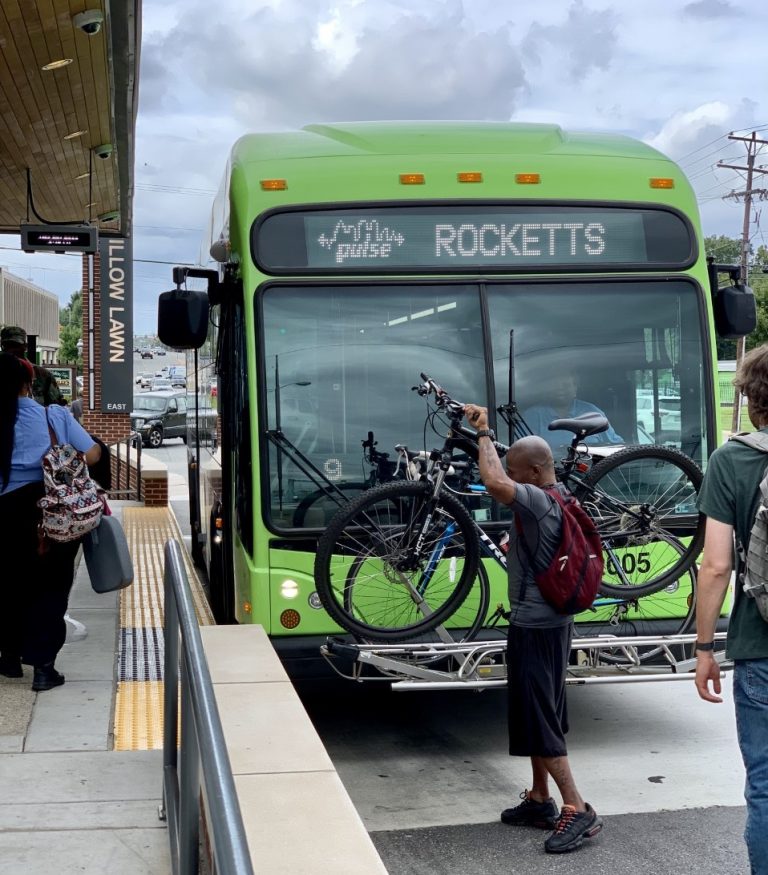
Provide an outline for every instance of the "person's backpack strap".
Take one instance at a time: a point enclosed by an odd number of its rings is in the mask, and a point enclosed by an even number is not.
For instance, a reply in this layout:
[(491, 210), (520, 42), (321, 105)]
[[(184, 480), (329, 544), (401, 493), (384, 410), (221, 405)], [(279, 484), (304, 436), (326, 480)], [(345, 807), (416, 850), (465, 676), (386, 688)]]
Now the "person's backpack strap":
[[(746, 445), (761, 452), (768, 454), (768, 433), (761, 431), (734, 434), (729, 439)], [(734, 532), (736, 543), (736, 550), (738, 563), (737, 572), (737, 577), (743, 575), (745, 569), (748, 545), (742, 542), (738, 535)], [(760, 483), (759, 488), (763, 503), (768, 504), (768, 464)]]
[[(531, 573), (535, 576), (537, 572), (534, 557), (530, 548), (525, 538), (524, 530), (518, 513), (516, 512), (514, 517), (515, 525), (518, 537), (517, 542), (522, 548), (528, 561)], [(559, 507), (562, 515), (563, 511), (562, 502), (558, 500), (552, 493), (557, 489), (559, 494), (558, 486), (554, 487), (542, 488), (553, 503)], [(521, 603), (525, 600), (526, 586), (526, 579), (524, 574), (521, 581), (520, 598)]]
[(45, 412), (48, 430), (51, 441), (51, 447), (55, 446), (59, 444), (58, 438), (56, 434), (55, 429), (52, 427), (51, 422), (49, 417), (48, 408), (45, 408)]

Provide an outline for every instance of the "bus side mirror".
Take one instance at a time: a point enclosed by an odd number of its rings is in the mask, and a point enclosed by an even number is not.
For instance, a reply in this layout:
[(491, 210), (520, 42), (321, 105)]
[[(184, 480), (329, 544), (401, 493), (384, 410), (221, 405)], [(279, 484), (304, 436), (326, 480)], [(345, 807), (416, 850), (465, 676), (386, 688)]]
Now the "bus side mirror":
[(197, 349), (203, 345), (207, 336), (209, 312), (209, 302), (207, 293), (180, 289), (176, 289), (160, 294), (158, 304), (158, 337), (163, 344), (176, 349)]
[(734, 339), (744, 337), (756, 329), (757, 321), (756, 304), (754, 294), (751, 287), (738, 284), (719, 288), (714, 297), (714, 317), (717, 334), (723, 339)]

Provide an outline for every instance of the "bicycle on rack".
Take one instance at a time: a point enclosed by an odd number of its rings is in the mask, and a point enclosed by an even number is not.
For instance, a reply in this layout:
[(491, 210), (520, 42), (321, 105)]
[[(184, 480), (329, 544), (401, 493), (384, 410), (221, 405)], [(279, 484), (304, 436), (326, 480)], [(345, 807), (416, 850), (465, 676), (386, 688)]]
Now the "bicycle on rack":
[[(481, 555), (506, 568), (505, 552), (488, 532), (507, 530), (508, 523), (492, 523), (482, 528), (465, 505), (486, 492), (480, 483), (456, 483), (454, 460), (461, 468), (467, 453), (477, 455), (475, 431), (461, 424), (464, 407), (424, 373), (418, 394), (434, 401), (435, 409), (427, 412), (433, 426), (437, 415), (447, 419), (448, 431), (442, 448), (431, 451), (427, 468), (418, 480), (390, 482), (367, 490), (334, 516), (318, 544), (314, 571), (318, 593), (326, 610), (338, 624), (365, 642), (402, 642), (442, 628), (448, 620), (466, 640), (471, 640), (487, 622), (489, 583)], [(704, 540), (695, 501), (703, 475), (695, 462), (674, 448), (649, 445), (624, 448), (596, 462), (581, 442), (607, 428), (607, 419), (597, 413), (556, 421), (549, 428), (567, 429), (575, 435), (564, 459), (557, 465), (557, 479), (573, 492), (596, 523), (603, 545), (606, 571), (599, 595), (578, 634), (643, 634), (643, 624), (668, 615), (679, 635), (693, 622), (696, 572), (694, 562)], [(612, 658), (618, 663), (626, 659), (619, 650)], [(517, 418), (516, 410), (508, 405), (505, 414)], [(495, 441), (500, 456), (509, 448)], [(462, 608), (471, 591), (470, 608)]]
[[(361, 441), (362, 449), (362, 475), (360, 481), (336, 483), (331, 482), (305, 495), (297, 505), (293, 514), (293, 527), (303, 528), (312, 516), (319, 517), (324, 522), (331, 517), (350, 500), (376, 485), (390, 481), (398, 475), (399, 464), (392, 463), (389, 453), (378, 451), (373, 431), (369, 431), (366, 438)], [(366, 465), (370, 470), (365, 473)]]

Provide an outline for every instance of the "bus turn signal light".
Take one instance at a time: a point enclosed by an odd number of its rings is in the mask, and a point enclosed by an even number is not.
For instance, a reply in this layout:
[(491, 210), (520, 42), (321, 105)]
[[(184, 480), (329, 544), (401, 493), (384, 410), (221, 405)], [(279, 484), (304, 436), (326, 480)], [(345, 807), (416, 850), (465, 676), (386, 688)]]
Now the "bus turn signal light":
[(540, 184), (541, 181), (540, 174), (536, 173), (520, 173), (515, 175), (515, 182), (518, 184)]
[(649, 183), (651, 188), (658, 189), (673, 189), (675, 184), (673, 178), (650, 178)]
[(300, 622), (300, 614), (295, 609), (287, 609), (282, 612), (280, 616), (280, 622), (283, 627), (287, 629), (293, 629), (297, 628)]
[(287, 181), (284, 179), (262, 179), (260, 182), (261, 189), (265, 191), (282, 191), (287, 189)]
[(480, 183), (484, 180), (481, 172), (461, 172), (456, 175), (459, 183)]
[(425, 176), (421, 173), (408, 173), (404, 174), (399, 174), (399, 182), (404, 185), (420, 185), (425, 184)]

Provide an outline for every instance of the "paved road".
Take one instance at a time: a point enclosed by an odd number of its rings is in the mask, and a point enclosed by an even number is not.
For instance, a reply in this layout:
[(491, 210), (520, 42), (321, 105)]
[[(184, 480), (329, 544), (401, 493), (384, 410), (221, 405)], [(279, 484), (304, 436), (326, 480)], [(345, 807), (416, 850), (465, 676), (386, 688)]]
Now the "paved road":
[(569, 743), (573, 767), (583, 794), (606, 820), (603, 832), (587, 849), (564, 860), (543, 854), (543, 832), (505, 827), (498, 822), (499, 810), (517, 801), (517, 794), (530, 783), (527, 761), (506, 756), (504, 693), (363, 693), (355, 686), (336, 694), (305, 695), (305, 703), (354, 802), (392, 875), (531, 872), (648, 873), (663, 875), (686, 871), (727, 875), (748, 872), (743, 841), (743, 771), (737, 748), (730, 697), (730, 678), (724, 682), (729, 704), (715, 706), (699, 701), (691, 684), (677, 683), (570, 687), (571, 728)]
[[(571, 725), (569, 744), (573, 767), (582, 792), (606, 820), (602, 834), (579, 853), (556, 858), (543, 853), (544, 832), (510, 828), (498, 823), (499, 810), (517, 802), (517, 795), (531, 783), (526, 761), (506, 756), (504, 692), (391, 693), (384, 685), (372, 690), (347, 682), (301, 690), (304, 702), (352, 799), (392, 875), (495, 875), (499, 873), (567, 872), (576, 875), (676, 875), (685, 871), (705, 875), (740, 875), (749, 871), (743, 841), (743, 769), (738, 752), (728, 675), (724, 684), (726, 703), (718, 706), (701, 702), (689, 682), (581, 686), (568, 688)], [(170, 442), (155, 454), (169, 465), (173, 509), (182, 519), (185, 513), (185, 447), (179, 442)]]

